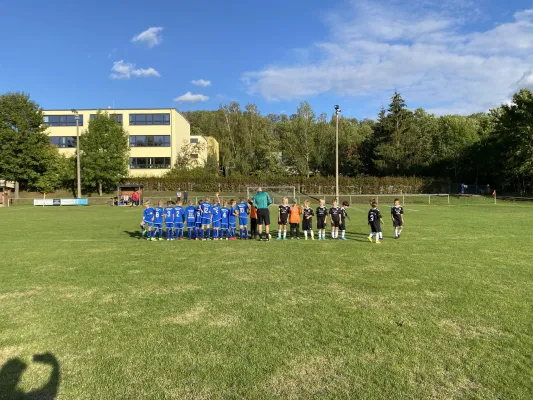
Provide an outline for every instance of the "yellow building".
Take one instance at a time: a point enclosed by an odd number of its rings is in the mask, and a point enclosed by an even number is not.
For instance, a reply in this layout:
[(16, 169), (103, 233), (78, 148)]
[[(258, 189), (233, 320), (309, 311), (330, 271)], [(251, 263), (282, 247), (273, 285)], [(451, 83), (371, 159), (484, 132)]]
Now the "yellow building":
[[(184, 145), (191, 143), (197, 143), (204, 144), (202, 151), (192, 154), (192, 158), (198, 159), (198, 165), (204, 165), (208, 157), (216, 157), (217, 162), (219, 157), (218, 142), (212, 137), (190, 136), (190, 125), (187, 119), (174, 108), (166, 108), (164, 109), (120, 109), (104, 110), (113, 118), (123, 125), (130, 138), (130, 156), (129, 171), (131, 176), (160, 176), (166, 173), (175, 163), (178, 155)], [(58, 147), (60, 152), (68, 156), (75, 156), (76, 140), (76, 121), (72, 110), (44, 110), (44, 124), (48, 126), (47, 132), (50, 137), (52, 143)], [(98, 109), (77, 109), (79, 116), (79, 124), (80, 136), (87, 129), (89, 120), (97, 114)]]

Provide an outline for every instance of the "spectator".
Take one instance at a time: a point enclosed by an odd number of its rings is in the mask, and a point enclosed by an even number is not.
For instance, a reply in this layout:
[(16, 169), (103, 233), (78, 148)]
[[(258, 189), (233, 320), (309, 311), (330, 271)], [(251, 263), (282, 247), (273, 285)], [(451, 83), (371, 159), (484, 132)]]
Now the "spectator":
[(132, 202), (132, 206), (139, 206), (139, 194), (136, 189), (134, 191), (131, 197)]
[[(177, 202), (181, 201), (182, 193), (180, 188), (179, 187), (176, 195), (177, 199)], [(187, 201), (186, 198), (185, 201)]]
[(184, 203), (188, 202), (188, 192), (186, 189), (184, 192)]

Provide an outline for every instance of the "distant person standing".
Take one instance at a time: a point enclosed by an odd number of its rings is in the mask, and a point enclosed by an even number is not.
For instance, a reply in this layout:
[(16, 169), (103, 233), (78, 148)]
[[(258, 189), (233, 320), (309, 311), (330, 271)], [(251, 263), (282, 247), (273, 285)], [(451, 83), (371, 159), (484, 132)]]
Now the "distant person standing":
[(184, 203), (188, 202), (188, 192), (186, 189), (184, 192)]
[(261, 242), (263, 239), (262, 233), (263, 229), (263, 224), (265, 225), (266, 241), (270, 240), (269, 228), (270, 222), (270, 213), (268, 207), (272, 202), (272, 200), (267, 192), (262, 192), (262, 187), (258, 187), (257, 193), (253, 196), (253, 206), (257, 208), (258, 229), (259, 239)]
[[(179, 188), (176, 195), (177, 200), (176, 200), (177, 202), (181, 201), (182, 193), (180, 188)], [(185, 201), (187, 201), (186, 198)]]
[(134, 206), (139, 206), (139, 194), (136, 189), (134, 191), (131, 197), (133, 207)]

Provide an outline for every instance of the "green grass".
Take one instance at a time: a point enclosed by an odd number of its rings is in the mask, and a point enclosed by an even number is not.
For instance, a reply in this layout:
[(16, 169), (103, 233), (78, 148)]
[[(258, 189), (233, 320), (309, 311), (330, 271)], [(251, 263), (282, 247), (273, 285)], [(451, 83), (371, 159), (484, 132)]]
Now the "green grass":
[(387, 222), (382, 246), (367, 242), (366, 205), (350, 209), (349, 241), (225, 242), (150, 242), (136, 239), (141, 209), (101, 207), (73, 208), (0, 208), (3, 229), (0, 238), (0, 362), (0, 398), (6, 398), (19, 374), (7, 360), (19, 359), (28, 365), (18, 386), (21, 392), (39, 388), (47, 382), (51, 368), (31, 361), (34, 354), (51, 352), (60, 365), (59, 399), (358, 399), (533, 399), (533, 259), (530, 241), (533, 233), (533, 207), (526, 205), (471, 205), (406, 207), (406, 228), (400, 241), (392, 240), (392, 229)]

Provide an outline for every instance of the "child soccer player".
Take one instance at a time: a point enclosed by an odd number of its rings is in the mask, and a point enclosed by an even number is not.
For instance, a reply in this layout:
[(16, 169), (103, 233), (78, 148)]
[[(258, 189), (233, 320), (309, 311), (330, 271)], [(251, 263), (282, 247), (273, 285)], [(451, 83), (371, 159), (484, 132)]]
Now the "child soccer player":
[(293, 203), (293, 204), (290, 208), (290, 216), (289, 220), (290, 224), (290, 229), (291, 239), (295, 238), (299, 240), (299, 232), (300, 218), (301, 212), (300, 208), (297, 204), (296, 198), (295, 200), (294, 198)]
[(232, 241), (236, 240), (236, 228), (238, 212), (235, 200), (231, 199), (230, 201), (229, 216), (229, 240), (233, 240)]
[(186, 216), (186, 212), (182, 205), (182, 202), (183, 201), (179, 200), (175, 208), (174, 231), (175, 236), (175, 240), (183, 240), (184, 232), (184, 224)]
[(220, 235), (219, 239), (222, 240), (225, 238), (227, 241), (229, 238), (229, 231), (228, 233), (229, 226), (230, 210), (228, 206), (228, 202), (224, 200), (223, 205), (220, 209), (221, 219)]
[[(142, 220), (140, 225), (142, 232), (141, 237), (144, 237), (145, 232), (147, 232), (147, 240), (150, 240), (151, 236), (152, 226), (153, 228), (153, 222), (155, 210), (150, 206), (150, 202), (148, 201), (144, 203), (145, 208), (143, 212), (143, 220)], [(148, 229), (146, 231), (146, 227), (147, 225)]]
[(374, 234), (376, 235), (375, 244), (381, 244), (380, 238), (381, 228), (381, 221), (382, 217), (380, 212), (377, 206), (377, 202), (373, 200), (372, 205), (372, 209), (368, 213), (368, 223), (371, 229), (370, 236), (369, 234), (368, 240), (372, 243), (372, 238)]
[(277, 240), (282, 240), (282, 229), (283, 231), (283, 240), (286, 240), (288, 219), (289, 219), (290, 207), (288, 203), (288, 199), (289, 198), (285, 197), (282, 199), (282, 203), (279, 207), (278, 214), (278, 236)]
[(342, 204), (340, 216), (341, 218), (340, 228), (341, 232), (341, 240), (349, 240), (345, 238), (346, 224), (346, 219), (350, 219), (346, 211), (349, 206), (349, 203), (345, 202), (342, 203)]
[(162, 203), (163, 202), (159, 201), (157, 207), (153, 210), (155, 211), (154, 216), (154, 228), (152, 234), (152, 240), (156, 240), (155, 236), (158, 231), (159, 233), (159, 240), (163, 240), (162, 235), (163, 237), (163, 218), (164, 210), (162, 207)]
[(257, 208), (253, 206), (253, 201), (250, 199), (248, 203), (250, 210), (250, 234), (254, 240), (255, 239), (256, 239), (258, 234), (257, 227), (258, 227), (258, 223)]
[(330, 208), (329, 212), (331, 220), (332, 230), (331, 235), (332, 239), (338, 239), (338, 233), (340, 225), (340, 220), (341, 210), (339, 206), (338, 208), (338, 204), (337, 199), (334, 199), (332, 208)]
[(326, 206), (325, 205), (325, 200), (320, 200), (320, 204), (318, 208), (316, 210), (317, 220), (318, 240), (326, 240), (325, 237), (325, 230), (327, 223), (328, 210)]
[(193, 239), (192, 233), (193, 235), (195, 231), (196, 213), (196, 208), (193, 204), (192, 200), (188, 200), (188, 205), (185, 209), (185, 213), (187, 220), (187, 224), (188, 236), (189, 240)]
[(164, 210), (165, 230), (165, 234), (167, 242), (168, 241), (173, 239), (174, 234), (173, 234), (175, 218), (175, 209), (173, 205), (172, 206), (172, 201), (168, 201), (167, 206)]
[(195, 221), (195, 240), (199, 240), (200, 238), (200, 231), (202, 228), (202, 215), (201, 208), (202, 200), (199, 200), (196, 208)]
[(216, 199), (214, 203), (211, 208), (212, 217), (213, 239), (214, 240), (219, 240), (220, 229), (221, 225), (221, 218), (220, 209), (221, 207), (218, 193), (216, 193), (215, 196)]
[(310, 234), (311, 240), (314, 240), (314, 235), (312, 227), (312, 218), (314, 214), (314, 210), (310, 207), (310, 203), (309, 199), (304, 201), (303, 215), (302, 228), (304, 232), (304, 236), (306, 241), (308, 238), (308, 233)]
[(212, 220), (212, 207), (209, 201), (208, 197), (204, 202), (202, 202), (200, 206), (202, 218), (202, 225), (201, 236), (202, 240), (209, 240), (210, 236), (210, 228)]
[(394, 201), (394, 205), (391, 209), (391, 216), (395, 233), (394, 239), (399, 239), (402, 231), (403, 230), (404, 220), (403, 214), (404, 214), (403, 208), (400, 204), (400, 201), (397, 197)]
[[(240, 239), (248, 239), (248, 220), (249, 208), (247, 203), (242, 199), (241, 200), (237, 205), (237, 212), (239, 217), (240, 235)], [(243, 230), (244, 232), (244, 237), (243, 234)]]

